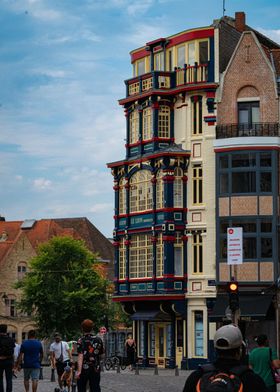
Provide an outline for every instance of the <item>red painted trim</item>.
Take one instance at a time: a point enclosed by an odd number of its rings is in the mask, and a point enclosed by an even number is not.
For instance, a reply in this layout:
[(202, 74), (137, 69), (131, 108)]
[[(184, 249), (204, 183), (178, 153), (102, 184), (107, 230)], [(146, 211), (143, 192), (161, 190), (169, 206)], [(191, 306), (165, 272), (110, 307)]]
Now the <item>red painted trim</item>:
[(171, 242), (175, 242), (176, 240), (176, 238), (172, 236), (164, 236), (162, 237), (163, 241)]
[(148, 156), (144, 158), (137, 159), (128, 161), (120, 161), (109, 163), (107, 163), (107, 167), (110, 168), (124, 166), (126, 165), (127, 166), (138, 163), (144, 163), (147, 161), (148, 161), (153, 158), (168, 156), (175, 157), (190, 157), (191, 154), (190, 151), (185, 151), (187, 152), (178, 153), (180, 152), (165, 152), (155, 153)]
[(128, 281), (131, 283), (135, 283), (135, 282), (139, 283), (143, 283), (152, 281), (154, 279), (152, 278), (130, 278)]
[(211, 126), (215, 125), (215, 122), (207, 122), (208, 126)]
[[(170, 48), (181, 43), (196, 39), (209, 38), (214, 36), (214, 29), (215, 28), (211, 27), (210, 28), (202, 30), (188, 31), (176, 36), (172, 38), (167, 37), (167, 38), (169, 40), (169, 44), (165, 48)], [(136, 51), (132, 53), (131, 54), (131, 60), (132, 64), (135, 61), (150, 55), (150, 52), (147, 52), (143, 47)], [(151, 41), (153, 42), (157, 42), (157, 40), (155, 41)], [(163, 40), (162, 38), (159, 40)], [(149, 43), (146, 44), (149, 45)]]
[(155, 294), (151, 296), (132, 297), (134, 296), (120, 297), (114, 297), (111, 299), (115, 302), (125, 302), (144, 301), (165, 300), (176, 300), (185, 299), (185, 295), (184, 294), (178, 295), (179, 294), (169, 295), (157, 295)]
[(199, 90), (210, 89), (208, 88), (215, 89), (219, 86), (216, 84), (204, 82), (203, 82), (199, 84), (198, 83), (190, 85), (189, 84), (185, 85), (182, 85), (178, 87), (173, 89), (164, 90), (152, 90), (145, 93), (135, 95), (122, 99), (118, 101), (120, 105), (123, 105), (132, 101), (134, 101), (150, 96), (158, 95), (162, 96), (169, 95), (176, 95), (182, 92), (195, 90), (195, 91)]
[[(279, 151), (280, 149), (280, 147), (276, 146), (241, 146), (239, 147), (230, 147), (220, 148), (214, 149), (214, 152), (216, 152), (233, 151), (251, 150), (275, 150)], [(240, 139), (242, 139), (241, 137)]]

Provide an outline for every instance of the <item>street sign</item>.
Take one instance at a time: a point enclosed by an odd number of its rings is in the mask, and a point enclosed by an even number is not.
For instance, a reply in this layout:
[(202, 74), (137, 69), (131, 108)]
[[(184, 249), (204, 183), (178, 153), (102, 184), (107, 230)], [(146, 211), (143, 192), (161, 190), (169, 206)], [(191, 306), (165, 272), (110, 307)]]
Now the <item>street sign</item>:
[(243, 262), (243, 228), (241, 227), (236, 227), (232, 228), (228, 228), (227, 231), (227, 264), (231, 265), (235, 265), (242, 264)]
[(107, 330), (105, 326), (102, 326), (102, 328), (101, 326), (99, 330), (100, 334), (106, 334), (107, 332)]

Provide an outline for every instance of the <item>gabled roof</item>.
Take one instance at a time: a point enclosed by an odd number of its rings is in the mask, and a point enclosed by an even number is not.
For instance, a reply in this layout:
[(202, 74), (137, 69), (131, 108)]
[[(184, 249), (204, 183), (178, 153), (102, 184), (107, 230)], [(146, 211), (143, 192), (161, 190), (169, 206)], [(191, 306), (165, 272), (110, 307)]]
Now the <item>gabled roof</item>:
[(62, 219), (44, 219), (36, 221), (30, 228), (22, 228), (23, 221), (15, 221), (9, 222), (0, 220), (0, 264), (9, 251), (17, 241), (22, 234), (26, 235), (32, 246), (36, 249), (41, 244), (48, 241), (55, 236), (70, 236), (76, 239), (83, 239), (87, 245), (88, 249), (95, 253), (99, 254), (100, 259), (109, 261), (113, 261), (114, 257), (114, 251), (113, 246), (109, 240), (86, 218), (66, 218)]

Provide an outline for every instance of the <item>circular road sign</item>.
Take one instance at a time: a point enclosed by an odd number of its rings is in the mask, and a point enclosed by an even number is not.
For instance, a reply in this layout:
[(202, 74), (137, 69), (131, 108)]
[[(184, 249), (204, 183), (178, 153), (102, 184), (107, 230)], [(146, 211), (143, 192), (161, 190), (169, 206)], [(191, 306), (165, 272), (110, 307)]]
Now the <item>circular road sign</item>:
[(102, 326), (102, 328), (101, 326), (99, 330), (100, 334), (106, 334), (107, 330), (105, 326)]

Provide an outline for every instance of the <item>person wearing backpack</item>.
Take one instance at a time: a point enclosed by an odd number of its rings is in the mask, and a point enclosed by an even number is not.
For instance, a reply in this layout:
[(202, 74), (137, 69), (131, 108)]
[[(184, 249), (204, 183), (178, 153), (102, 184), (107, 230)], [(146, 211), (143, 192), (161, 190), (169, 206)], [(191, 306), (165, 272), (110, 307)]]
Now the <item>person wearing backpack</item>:
[(6, 392), (12, 392), (12, 380), (13, 376), (14, 356), (13, 358), (14, 352), (15, 343), (12, 338), (8, 336), (7, 331), (7, 325), (1, 323), (0, 328), (0, 392), (4, 392), (4, 387), (3, 383), (4, 373), (5, 371), (6, 383)]
[(192, 372), (186, 381), (183, 392), (242, 392), (266, 392), (266, 387), (261, 377), (256, 374), (246, 365), (241, 364), (244, 341), (241, 332), (237, 326), (230, 324), (222, 327), (217, 330), (214, 337), (214, 345), (216, 352), (217, 359), (212, 363), (200, 366), (198, 370)]
[(277, 388), (276, 387), (276, 383), (273, 375), (272, 368), (280, 368), (280, 360), (278, 359), (276, 351), (270, 348), (268, 339), (266, 335), (263, 334), (258, 336), (256, 340), (258, 347), (254, 348), (249, 355), (249, 365), (253, 370), (257, 374), (262, 378), (265, 383), (267, 388), (267, 392), (276, 392)]
[(102, 339), (92, 334), (93, 324), (93, 320), (86, 319), (81, 324), (83, 335), (79, 338), (77, 343), (78, 361), (78, 369), (76, 374), (77, 382), (78, 392), (86, 392), (86, 386), (89, 381), (90, 392), (100, 392), (100, 370), (101, 372), (100, 363), (100, 359), (104, 352), (104, 349)]

